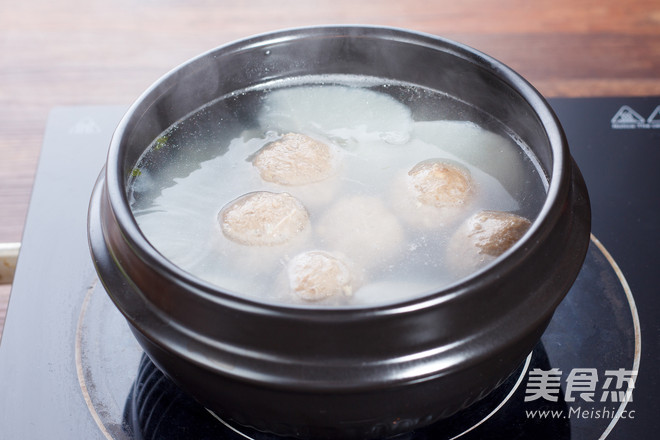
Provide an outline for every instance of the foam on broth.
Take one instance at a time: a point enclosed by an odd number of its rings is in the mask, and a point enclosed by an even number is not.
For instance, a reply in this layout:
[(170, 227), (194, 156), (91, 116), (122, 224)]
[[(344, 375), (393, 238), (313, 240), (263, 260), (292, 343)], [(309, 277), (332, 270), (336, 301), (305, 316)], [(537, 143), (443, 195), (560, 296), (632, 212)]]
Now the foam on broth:
[[(128, 187), (130, 205), (143, 234), (157, 250), (182, 269), (229, 292), (263, 300), (297, 304), (362, 305), (400, 300), (439, 290), (466, 275), (447, 262), (446, 245), (463, 220), (482, 209), (511, 212), (533, 220), (544, 201), (547, 183), (529, 150), (515, 141), (499, 122), (475, 108), (442, 93), (407, 84), (385, 83), (377, 79), (342, 76), (308, 77), (242, 91), (218, 99), (170, 127), (149, 146), (132, 171)], [(218, 214), (228, 203), (250, 192), (290, 193), (304, 205), (309, 214), (309, 227), (293, 240), (276, 246), (247, 246), (225, 237), (218, 223)], [(263, 180), (253, 163), (255, 154), (287, 133), (300, 133), (330, 145), (336, 156), (335, 173), (321, 181), (303, 185), (283, 185)], [(446, 218), (431, 209), (423, 209), (406, 193), (405, 180), (408, 172), (420, 161), (437, 159), (465, 169), (475, 186), (470, 201)], [(301, 253), (318, 251), (338, 255), (348, 263), (355, 284), (348, 295), (337, 295), (311, 302), (291, 294), (287, 277), (288, 263)]]

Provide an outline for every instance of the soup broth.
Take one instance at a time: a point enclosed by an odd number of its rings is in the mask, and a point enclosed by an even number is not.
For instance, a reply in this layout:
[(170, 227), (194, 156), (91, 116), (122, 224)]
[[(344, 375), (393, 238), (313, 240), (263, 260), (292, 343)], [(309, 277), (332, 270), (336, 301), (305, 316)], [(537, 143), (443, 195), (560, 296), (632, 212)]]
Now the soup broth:
[[(268, 301), (314, 305), (364, 305), (403, 300), (438, 291), (490, 263), (525, 232), (545, 201), (547, 181), (532, 153), (500, 121), (459, 100), (442, 93), (408, 84), (385, 82), (374, 78), (329, 76), (303, 78), (269, 84), (221, 97), (171, 126), (149, 145), (130, 173), (128, 195), (133, 213), (143, 234), (159, 252), (181, 268), (227, 292)], [(515, 230), (488, 232), (494, 222), (473, 225), (484, 211), (516, 215)], [(463, 252), (447, 251), (466, 242), (469, 264), (456, 260)], [(466, 221), (486, 235), (487, 244), (474, 240)], [(296, 206), (295, 216), (281, 205), (284, 196)], [(501, 249), (492, 243), (510, 243)]]

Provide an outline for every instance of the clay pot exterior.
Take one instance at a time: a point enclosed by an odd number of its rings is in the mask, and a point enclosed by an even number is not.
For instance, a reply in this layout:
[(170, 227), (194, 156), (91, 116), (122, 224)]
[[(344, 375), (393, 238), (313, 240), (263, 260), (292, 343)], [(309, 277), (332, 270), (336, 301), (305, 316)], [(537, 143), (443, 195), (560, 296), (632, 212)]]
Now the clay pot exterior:
[[(100, 280), (150, 358), (175, 383), (220, 417), (278, 435), (318, 439), (390, 437), (448, 416), (482, 398), (508, 377), (531, 351), (578, 274), (588, 247), (590, 232), (590, 208), (585, 184), (570, 154), (562, 128), (546, 101), (520, 76), (496, 60), (463, 45), (434, 36), (397, 29), (377, 27), (341, 26), (292, 29), (254, 37), (214, 49), (176, 68), (153, 85), (130, 108), (113, 135), (106, 166), (94, 190), (89, 210), (89, 237), (91, 252)], [(190, 275), (160, 255), (141, 234), (127, 201), (126, 185), (131, 168), (150, 142), (176, 121), (219, 96), (276, 78), (329, 73), (368, 75), (413, 83), (454, 95), (502, 121), (535, 152), (550, 181), (546, 201), (526, 235), (493, 264), (438, 292), (396, 303), (367, 307), (328, 308), (301, 307), (267, 303), (227, 293)]]

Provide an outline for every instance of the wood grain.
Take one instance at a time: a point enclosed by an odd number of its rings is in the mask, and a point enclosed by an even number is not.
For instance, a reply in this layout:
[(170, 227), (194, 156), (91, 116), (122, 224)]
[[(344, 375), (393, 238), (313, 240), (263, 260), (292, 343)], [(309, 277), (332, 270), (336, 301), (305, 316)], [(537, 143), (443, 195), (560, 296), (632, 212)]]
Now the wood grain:
[(4, 324), (6, 316), (9, 298), (10, 290), (10, 285), (0, 285), (0, 341), (1, 343), (2, 331), (3, 327), (4, 329)]
[(221, 44), (254, 34), (287, 27), (335, 23), (374, 24), (401, 27), (451, 38), (474, 47), (502, 61), (523, 75), (546, 96), (583, 96), (660, 95), (660, 3), (656, 0), (498, 0), (439, 1), (435, 0), (362, 0), (287, 0), (275, 2), (263, 0), (118, 0), (110, 2), (98, 0), (20, 1), (0, 0), (0, 242), (20, 241), (48, 113), (53, 106), (84, 104), (96, 105), (117, 104), (127, 105), (160, 76), (183, 61)]

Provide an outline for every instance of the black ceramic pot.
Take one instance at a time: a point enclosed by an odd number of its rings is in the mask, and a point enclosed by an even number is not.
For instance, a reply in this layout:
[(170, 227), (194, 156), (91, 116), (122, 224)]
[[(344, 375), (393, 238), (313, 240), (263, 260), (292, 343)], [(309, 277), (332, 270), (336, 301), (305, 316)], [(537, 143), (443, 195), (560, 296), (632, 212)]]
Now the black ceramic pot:
[[(433, 36), (389, 28), (344, 26), (303, 28), (262, 35), (220, 47), (171, 71), (141, 96), (123, 118), (112, 139), (106, 167), (95, 188), (89, 214), (89, 237), (94, 263), (108, 294), (124, 315), (140, 344), (158, 367), (210, 410), (238, 423), (281, 435), (319, 439), (388, 437), (446, 417), (480, 399), (504, 380), (534, 347), (580, 270), (590, 236), (590, 209), (585, 185), (568, 149), (564, 133), (547, 103), (524, 79), (499, 62), (468, 47)], [(540, 213), (525, 236), (492, 265), (436, 293), (396, 303), (369, 307), (328, 308), (300, 307), (272, 304), (229, 294), (186, 273), (159, 254), (141, 234), (128, 204), (126, 185), (130, 171), (149, 143), (173, 123), (217, 97), (280, 78), (325, 73), (366, 75), (406, 82), (449, 93), (502, 122), (533, 150), (549, 180), (548, 194)]]

